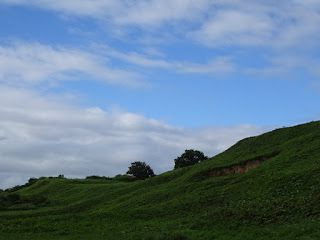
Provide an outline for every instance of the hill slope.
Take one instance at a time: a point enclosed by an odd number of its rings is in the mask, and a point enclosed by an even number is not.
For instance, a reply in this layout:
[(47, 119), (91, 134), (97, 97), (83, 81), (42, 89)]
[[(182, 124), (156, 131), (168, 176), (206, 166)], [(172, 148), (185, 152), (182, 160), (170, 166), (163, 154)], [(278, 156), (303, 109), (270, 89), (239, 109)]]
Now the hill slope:
[(293, 127), (280, 129), (255, 137), (244, 139), (226, 151), (205, 162), (191, 167), (175, 170), (144, 181), (129, 182), (97, 180), (44, 179), (17, 191), (21, 196), (46, 196), (50, 203), (29, 207), (17, 207), (0, 211), (0, 239), (222, 239), (320, 239), (320, 122), (313, 122)]

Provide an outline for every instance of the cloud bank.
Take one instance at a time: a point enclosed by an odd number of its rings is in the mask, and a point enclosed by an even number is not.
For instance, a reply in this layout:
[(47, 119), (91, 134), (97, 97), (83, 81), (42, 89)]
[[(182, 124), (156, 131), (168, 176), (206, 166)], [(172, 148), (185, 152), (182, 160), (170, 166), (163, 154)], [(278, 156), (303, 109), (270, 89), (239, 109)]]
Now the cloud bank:
[(211, 156), (225, 149), (237, 141), (245, 137), (261, 133), (263, 129), (248, 125), (229, 127), (194, 129), (183, 128), (169, 125), (160, 121), (129, 112), (113, 110), (108, 111), (98, 108), (81, 108), (70, 103), (65, 103), (69, 100), (60, 96), (48, 98), (33, 91), (1, 86), (0, 91), (0, 178), (1, 188), (23, 183), (30, 177), (34, 177), (63, 174), (72, 177), (82, 177), (94, 174), (110, 176), (125, 172), (130, 162), (139, 160), (148, 162), (157, 173), (172, 169), (173, 165), (173, 159), (182, 153), (185, 148), (197, 148)]

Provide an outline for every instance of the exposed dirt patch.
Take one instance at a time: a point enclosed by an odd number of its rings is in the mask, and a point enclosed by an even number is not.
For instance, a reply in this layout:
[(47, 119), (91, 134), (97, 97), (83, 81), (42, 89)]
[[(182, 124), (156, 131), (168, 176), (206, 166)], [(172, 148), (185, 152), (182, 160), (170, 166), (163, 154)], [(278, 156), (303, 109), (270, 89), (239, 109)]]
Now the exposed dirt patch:
[(239, 173), (244, 173), (250, 170), (251, 169), (256, 168), (262, 164), (262, 162), (263, 162), (272, 158), (279, 154), (279, 152), (273, 152), (273, 153), (257, 157), (243, 161), (239, 163), (223, 167), (215, 168), (208, 172), (208, 176), (213, 177), (224, 176)]

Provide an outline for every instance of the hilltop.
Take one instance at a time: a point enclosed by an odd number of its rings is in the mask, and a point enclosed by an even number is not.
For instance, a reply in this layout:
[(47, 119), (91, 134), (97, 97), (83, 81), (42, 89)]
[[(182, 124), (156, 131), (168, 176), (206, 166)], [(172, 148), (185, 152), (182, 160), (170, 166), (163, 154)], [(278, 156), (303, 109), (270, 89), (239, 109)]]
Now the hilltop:
[[(254, 137), (243, 139), (224, 152), (208, 160), (193, 166), (177, 169), (143, 181), (132, 181), (101, 179), (74, 180), (61, 178), (44, 178), (17, 190), (9, 194), (18, 194), (24, 199), (23, 203), (13, 205), (0, 211), (0, 239), (205, 239), (231, 240), (282, 239), (320, 239), (320, 122), (312, 122), (292, 127), (279, 129)], [(1, 193), (2, 197), (8, 193)]]

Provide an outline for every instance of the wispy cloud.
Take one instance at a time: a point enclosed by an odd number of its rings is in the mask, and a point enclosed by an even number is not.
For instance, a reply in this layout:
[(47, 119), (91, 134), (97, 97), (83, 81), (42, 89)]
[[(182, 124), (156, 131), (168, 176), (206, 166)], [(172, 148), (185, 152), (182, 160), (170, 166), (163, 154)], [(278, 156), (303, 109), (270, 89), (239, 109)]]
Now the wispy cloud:
[(37, 43), (15, 42), (17, 43), (6, 45), (0, 45), (0, 81), (9, 84), (37, 84), (43, 82), (73, 79), (81, 79), (86, 78), (108, 83), (129, 86), (136, 86), (143, 85), (144, 80), (142, 76), (135, 72), (124, 69), (112, 67), (104, 57), (88, 52), (71, 48), (50, 46)]
[(144, 117), (144, 116), (124, 111), (106, 111), (99, 108), (81, 108), (66, 102), (68, 101), (60, 96), (50, 99), (34, 92), (15, 88), (0, 87), (0, 122), (1, 136), (7, 140), (0, 142), (0, 177), (11, 175), (9, 184), (1, 181), (2, 187), (23, 182), (28, 177), (63, 173), (67, 175), (80, 177), (92, 174), (113, 175), (125, 172), (129, 163), (138, 160), (147, 161), (158, 173), (172, 168), (174, 158), (187, 148), (198, 148), (210, 156), (223, 150), (241, 138), (261, 133), (263, 129), (254, 126), (244, 125), (229, 127), (215, 127), (203, 129), (194, 129), (172, 126), (157, 120)]
[(302, 54), (289, 53), (287, 54), (282, 54), (270, 56), (265, 56), (266, 63), (262, 66), (258, 67), (250, 67), (243, 69), (243, 73), (247, 75), (261, 78), (272, 78), (276, 77), (284, 79), (301, 79), (302, 74), (305, 81), (312, 80), (310, 78), (314, 79), (318, 79), (320, 75), (318, 71), (320, 64), (319, 59)]
[(132, 2), (124, 0), (97, 0), (93, 1), (89, 0), (81, 0), (83, 1), (73, 0), (66, 1), (60, 0), (53, 1), (47, 0), (3, 0), (1, 3), (11, 5), (21, 5), (35, 7), (52, 10), (69, 15), (83, 16), (101, 19), (108, 19), (119, 25), (127, 25), (154, 26), (173, 21), (189, 20), (197, 18), (203, 14), (210, 2), (209, 0), (158, 0), (153, 0), (149, 1), (141, 0)]
[(124, 15), (114, 16), (115, 22), (122, 25), (128, 25), (151, 26), (160, 26), (163, 24), (169, 24), (177, 22), (184, 22), (199, 21), (203, 17), (204, 13), (210, 5), (210, 0), (161, 0), (163, 1), (155, 0), (149, 1), (136, 1), (135, 4), (131, 4), (127, 9), (127, 14)]
[(60, 0), (55, 1), (45, 0), (2, 0), (1, 2), (2, 4), (15, 5), (19, 6), (20, 5), (31, 7), (37, 7), (57, 11), (66, 14), (71, 15), (86, 16), (98, 18), (107, 15), (111, 10), (115, 10), (119, 8), (122, 9), (123, 7), (123, 1), (111, 0), (94, 0), (96, 1), (88, 0), (81, 0), (83, 1), (73, 0), (66, 1)]
[[(45, 45), (44, 44), (19, 41), (11, 44), (4, 44), (0, 45), (0, 82), (12, 85), (22, 86), (25, 85), (35, 85), (43, 83), (54, 83), (58, 81), (75, 80), (91, 80), (103, 82), (110, 84), (115, 84), (132, 87), (139, 87), (147, 85), (147, 76), (142, 74), (143, 70), (148, 68), (161, 69), (179, 73), (206, 74), (225, 74), (233, 72), (235, 66), (229, 57), (218, 57), (213, 59), (206, 63), (182, 62), (168, 60), (162, 57), (156, 57), (145, 54), (134, 52), (122, 52), (109, 47), (98, 47), (89, 48), (85, 51), (78, 49), (66, 47)], [(123, 62), (122, 67), (113, 64), (113, 60), (119, 60)], [(134, 66), (142, 68), (138, 71)]]
[(115, 58), (130, 64), (146, 68), (165, 69), (174, 72), (188, 74), (209, 74), (213, 75), (220, 74), (226, 74), (234, 72), (236, 67), (231, 58), (226, 56), (221, 56), (213, 58), (209, 61), (205, 63), (200, 63), (184, 61), (179, 61), (169, 60), (164, 57), (155, 56), (150, 56), (150, 54), (144, 54), (136, 52), (122, 52), (107, 46), (98, 46), (99, 52), (103, 51), (105, 55), (111, 58)]

